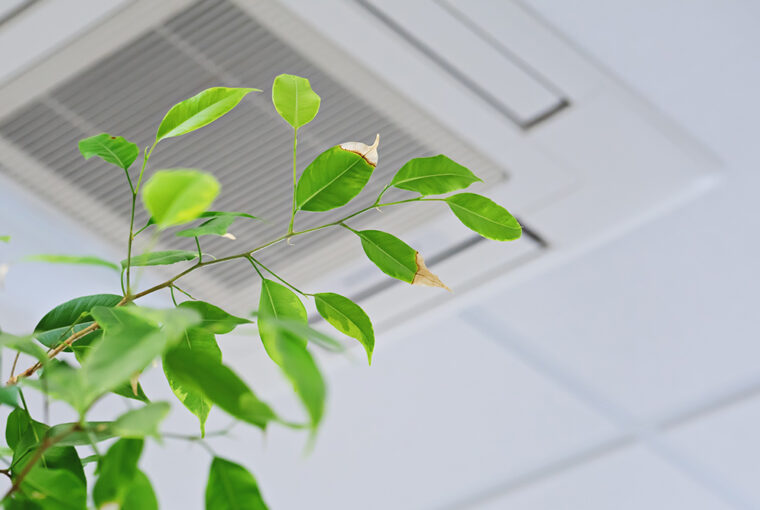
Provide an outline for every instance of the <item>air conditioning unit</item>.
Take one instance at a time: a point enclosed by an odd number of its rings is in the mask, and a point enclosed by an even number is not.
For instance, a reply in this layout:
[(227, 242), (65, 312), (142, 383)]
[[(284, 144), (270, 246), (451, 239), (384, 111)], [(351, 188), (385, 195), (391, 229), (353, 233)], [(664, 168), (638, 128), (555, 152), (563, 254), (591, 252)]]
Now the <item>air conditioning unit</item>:
[[(514, 282), (628, 229), (694, 196), (716, 182), (716, 162), (700, 145), (621, 84), (520, 1), (458, 0), (200, 0), (80, 0), (70, 3), (39, 0), (0, 27), (2, 45), (14, 51), (0, 90), (0, 170), (119, 248), (123, 248), (129, 204), (123, 176), (79, 157), (77, 140), (105, 131), (148, 146), (165, 111), (175, 103), (213, 85), (258, 87), (264, 89), (220, 121), (192, 134), (160, 144), (150, 167), (197, 167), (216, 173), (223, 186), (217, 209), (251, 212), (267, 221), (235, 224), (237, 240), (204, 241), (204, 250), (221, 257), (281, 235), (290, 212), (290, 133), (269, 102), (272, 78), (282, 72), (307, 76), (323, 99), (321, 113), (301, 134), (299, 169), (328, 146), (348, 141), (370, 142), (380, 133), (380, 163), (365, 193), (347, 209), (365, 207), (408, 158), (444, 153), (472, 169), (486, 182), (472, 188), (509, 208), (526, 228), (526, 236), (514, 243), (485, 242), (464, 227), (440, 204), (371, 211), (355, 219), (354, 227), (372, 227), (395, 233), (425, 255), (428, 265), (457, 295)], [(446, 305), (452, 296), (437, 289), (413, 289), (386, 278), (364, 258), (356, 238), (340, 229), (327, 229), (261, 253), (262, 261), (305, 289), (335, 291), (359, 299), (381, 329)], [(240, 278), (248, 268), (230, 262), (191, 275), (184, 283), (201, 298), (219, 302), (238, 314), (255, 309), (258, 290), (254, 277)], [(299, 213), (296, 227), (307, 229), (343, 212)], [(41, 39), (23, 29), (45, 20), (56, 29)], [(165, 241), (167, 247), (184, 247), (180, 238)], [(35, 46), (30, 39), (47, 41), (51, 48)]]

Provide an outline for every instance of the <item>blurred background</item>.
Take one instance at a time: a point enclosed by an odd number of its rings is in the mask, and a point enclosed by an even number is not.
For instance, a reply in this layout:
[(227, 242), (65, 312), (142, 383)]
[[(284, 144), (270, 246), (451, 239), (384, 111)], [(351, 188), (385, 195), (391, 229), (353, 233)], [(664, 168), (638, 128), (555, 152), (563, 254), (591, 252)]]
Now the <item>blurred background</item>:
[[(217, 451), (253, 470), (272, 509), (760, 509), (760, 358), (757, 285), (760, 268), (757, 119), (760, 109), (760, 5), (742, 0), (164, 0), (1, 0), (0, 5), (0, 233), (13, 239), (0, 247), (0, 262), (7, 272), (0, 295), (0, 327), (12, 333), (28, 333), (45, 312), (73, 296), (118, 291), (118, 278), (110, 270), (17, 263), (25, 255), (37, 253), (93, 254), (117, 261), (123, 257), (130, 203), (123, 175), (78, 154), (77, 140), (104, 131), (146, 146), (168, 107), (212, 85), (247, 86), (263, 89), (214, 125), (158, 146), (150, 168), (190, 166), (215, 172), (223, 186), (217, 209), (247, 211), (268, 221), (237, 226), (236, 241), (220, 239), (203, 247), (220, 256), (280, 235), (290, 209), (289, 129), (270, 104), (272, 78), (281, 72), (307, 76), (323, 102), (316, 120), (300, 132), (299, 161), (306, 163), (327, 147), (353, 140), (369, 143), (380, 133), (380, 162), (367, 191), (351, 208), (368, 203), (410, 157), (447, 153), (486, 181), (473, 188), (506, 206), (527, 228), (522, 239), (509, 243), (482, 242), (439, 207), (367, 213), (355, 225), (391, 231), (425, 254), (430, 268), (455, 291), (451, 294), (389, 282), (363, 257), (353, 238), (331, 230), (276, 247), (261, 258), (300, 288), (354, 296), (374, 319), (378, 341), (371, 369), (356, 348), (343, 357), (319, 356), (331, 391), (326, 418), (310, 454), (303, 434), (274, 427), (264, 436), (241, 425), (212, 443)], [(157, 490), (163, 508), (201, 509), (209, 459), (202, 447), (169, 441), (149, 445), (141, 463)], [(265, 357), (254, 331), (220, 338), (226, 361), (287, 416), (301, 412), (287, 385)], [(245, 266), (233, 264), (184, 282), (192, 293), (242, 315), (255, 310), (259, 283)], [(151, 399), (172, 398), (159, 368), (142, 376)], [(193, 434), (196, 419), (176, 404), (165, 428)], [(123, 410), (124, 403), (105, 401), (93, 411), (105, 418)], [(214, 411), (207, 430), (224, 429), (230, 420)], [(326, 216), (299, 214), (297, 225), (306, 229)], [(142, 285), (167, 275), (145, 272)], [(182, 242), (168, 238), (160, 246), (183, 248)], [(166, 307), (167, 295), (145, 303)], [(63, 406), (52, 406), (53, 416), (66, 416)]]

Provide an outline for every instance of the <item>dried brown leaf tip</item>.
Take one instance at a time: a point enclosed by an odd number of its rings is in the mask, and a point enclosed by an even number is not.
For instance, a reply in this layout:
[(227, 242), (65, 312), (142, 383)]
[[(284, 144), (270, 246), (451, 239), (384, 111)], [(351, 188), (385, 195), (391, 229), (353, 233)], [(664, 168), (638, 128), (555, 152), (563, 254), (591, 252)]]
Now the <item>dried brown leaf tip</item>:
[(347, 142), (340, 145), (341, 148), (347, 151), (355, 153), (362, 157), (365, 161), (373, 167), (376, 167), (378, 160), (378, 154), (377, 149), (379, 145), (379, 134), (377, 134), (374, 142), (371, 146), (360, 142)]
[(138, 390), (139, 378), (141, 374), (139, 372), (135, 374), (130, 378), (130, 384), (132, 391), (135, 396), (138, 396)]
[(423, 257), (417, 252), (415, 256), (415, 260), (417, 267), (417, 271), (413, 279), (412, 284), (426, 286), (443, 288), (451, 292), (451, 289), (442, 282), (439, 277), (431, 272), (426, 266)]

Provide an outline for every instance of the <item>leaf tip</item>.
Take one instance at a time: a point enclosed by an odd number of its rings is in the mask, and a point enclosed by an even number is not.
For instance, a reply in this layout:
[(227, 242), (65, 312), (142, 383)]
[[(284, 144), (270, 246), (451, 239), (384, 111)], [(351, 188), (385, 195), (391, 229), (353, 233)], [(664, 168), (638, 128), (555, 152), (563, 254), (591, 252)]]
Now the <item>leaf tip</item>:
[(417, 285), (442, 288), (451, 292), (451, 289), (442, 282), (439, 277), (430, 271), (426, 266), (423, 258), (417, 251), (415, 254), (415, 261), (418, 268), (411, 283), (413, 285)]
[(346, 142), (340, 145), (340, 148), (347, 151), (352, 152), (362, 157), (367, 163), (373, 167), (376, 167), (378, 162), (378, 154), (377, 150), (379, 145), (379, 133), (378, 133), (375, 140), (372, 145), (368, 145), (361, 142)]

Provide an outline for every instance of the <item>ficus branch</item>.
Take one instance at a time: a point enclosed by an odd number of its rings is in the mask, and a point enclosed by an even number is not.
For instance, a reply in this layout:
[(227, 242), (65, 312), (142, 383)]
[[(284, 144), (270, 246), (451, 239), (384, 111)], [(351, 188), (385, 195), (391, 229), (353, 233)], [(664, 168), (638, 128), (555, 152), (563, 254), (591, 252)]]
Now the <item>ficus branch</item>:
[[(278, 279), (291, 286), (274, 273), (252, 258), (252, 254), (285, 240), (293, 237), (335, 226), (342, 226), (348, 228), (344, 222), (372, 209), (388, 206), (421, 201), (437, 201), (440, 199), (417, 197), (415, 198), (383, 203), (376, 203), (346, 216), (336, 221), (312, 228), (283, 235), (273, 240), (254, 248), (241, 253), (203, 262), (199, 262), (167, 280), (148, 289), (133, 295), (127, 294), (116, 306), (121, 306), (162, 289), (176, 287), (174, 283), (184, 276), (202, 267), (237, 259), (249, 259), (253, 265), (258, 264)], [(79, 339), (99, 328), (97, 322), (73, 334), (48, 353), (48, 358), (52, 359)], [(43, 366), (42, 362), (37, 362), (20, 374), (8, 380), (7, 384), (15, 384), (19, 378), (29, 377)], [(293, 288), (300, 293), (305, 295), (304, 293)]]

